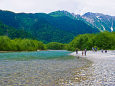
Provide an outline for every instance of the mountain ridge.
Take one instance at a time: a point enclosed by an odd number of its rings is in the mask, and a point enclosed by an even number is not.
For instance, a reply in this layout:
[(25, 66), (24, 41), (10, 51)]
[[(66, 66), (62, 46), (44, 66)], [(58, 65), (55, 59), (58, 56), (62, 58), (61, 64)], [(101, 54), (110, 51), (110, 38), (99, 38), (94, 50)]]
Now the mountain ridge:
[(54, 42), (69, 43), (74, 37), (80, 34), (91, 33), (95, 33), (99, 32), (108, 31), (110, 32), (115, 31), (115, 20), (114, 16), (111, 16), (97, 13), (92, 13), (90, 12), (83, 15), (82, 16), (77, 14), (77, 15), (73, 13), (69, 13), (68, 11), (57, 11), (46, 14), (47, 13), (16, 13), (8, 11), (1, 11), (0, 9), (0, 21), (4, 24), (11, 27), (15, 28), (17, 30), (22, 30), (32, 34), (36, 39), (45, 42), (43, 43)]

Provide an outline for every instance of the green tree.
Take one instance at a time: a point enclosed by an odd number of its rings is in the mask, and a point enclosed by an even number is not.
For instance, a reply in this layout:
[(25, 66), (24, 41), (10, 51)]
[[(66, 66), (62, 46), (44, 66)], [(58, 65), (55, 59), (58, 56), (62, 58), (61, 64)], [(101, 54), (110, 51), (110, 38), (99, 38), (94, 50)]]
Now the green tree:
[(53, 42), (49, 43), (46, 45), (48, 49), (57, 50), (63, 50), (65, 47), (65, 45), (61, 43), (56, 42)]

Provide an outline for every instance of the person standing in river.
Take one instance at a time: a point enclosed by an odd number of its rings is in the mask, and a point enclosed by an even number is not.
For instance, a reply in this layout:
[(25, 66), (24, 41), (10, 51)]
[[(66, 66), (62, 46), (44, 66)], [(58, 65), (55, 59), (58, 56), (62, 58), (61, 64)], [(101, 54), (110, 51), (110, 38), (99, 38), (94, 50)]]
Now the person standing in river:
[(76, 54), (78, 54), (78, 49), (76, 49)]
[(85, 53), (85, 57), (86, 55), (86, 51), (87, 53), (86, 47), (84, 51)]
[(82, 51), (82, 57), (83, 55), (83, 49)]

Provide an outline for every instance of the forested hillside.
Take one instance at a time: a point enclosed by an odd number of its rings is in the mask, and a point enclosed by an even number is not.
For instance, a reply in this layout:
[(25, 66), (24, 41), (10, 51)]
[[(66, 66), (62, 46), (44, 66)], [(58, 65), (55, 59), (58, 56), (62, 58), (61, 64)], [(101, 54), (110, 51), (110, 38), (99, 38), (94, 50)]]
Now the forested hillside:
[[(43, 43), (55, 42), (68, 43), (76, 36), (80, 34), (89, 33), (96, 33), (100, 31), (96, 28), (92, 27), (80, 20), (74, 19), (66, 15), (61, 15), (56, 17), (50, 14), (40, 13), (33, 13), (35, 14), (29, 13), (16, 13), (8, 11), (2, 11), (1, 9), (0, 14), (0, 20), (2, 23), (15, 29), (13, 32), (9, 32), (10, 34), (8, 36), (12, 38), (34, 38), (38, 40), (45, 42)], [(3, 33), (1, 32), (2, 36), (3, 35), (7, 34), (3, 32)], [(27, 35), (24, 35), (25, 33)], [(3, 29), (5, 28), (0, 28)], [(12, 35), (10, 36), (11, 33)], [(58, 13), (57, 15), (59, 15)], [(9, 27), (8, 30), (9, 31)], [(22, 33), (23, 35), (21, 35)]]
[(28, 32), (21, 29), (19, 29), (19, 30), (12, 27), (10, 27), (0, 22), (0, 36), (8, 36), (13, 39), (16, 38), (26, 38), (35, 39), (32, 35), (32, 34)]

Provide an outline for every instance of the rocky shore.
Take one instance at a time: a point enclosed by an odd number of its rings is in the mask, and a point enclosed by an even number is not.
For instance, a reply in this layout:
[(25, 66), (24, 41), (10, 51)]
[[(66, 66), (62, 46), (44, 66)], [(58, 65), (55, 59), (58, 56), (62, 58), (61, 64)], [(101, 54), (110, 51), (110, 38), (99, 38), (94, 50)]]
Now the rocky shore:
[(87, 79), (85, 80), (80, 81), (82, 82), (73, 82), (73, 84), (71, 85), (76, 86), (115, 86), (115, 51), (108, 51), (107, 53), (103, 52), (103, 53), (100, 51), (95, 52), (91, 51), (87, 51), (87, 55), (86, 56), (82, 56), (82, 52), (80, 50), (77, 55), (75, 52), (71, 53), (71, 55), (79, 57), (82, 57), (87, 59), (93, 62), (91, 66), (86, 68), (85, 67), (85, 71), (82, 71), (80, 75), (84, 75)]

